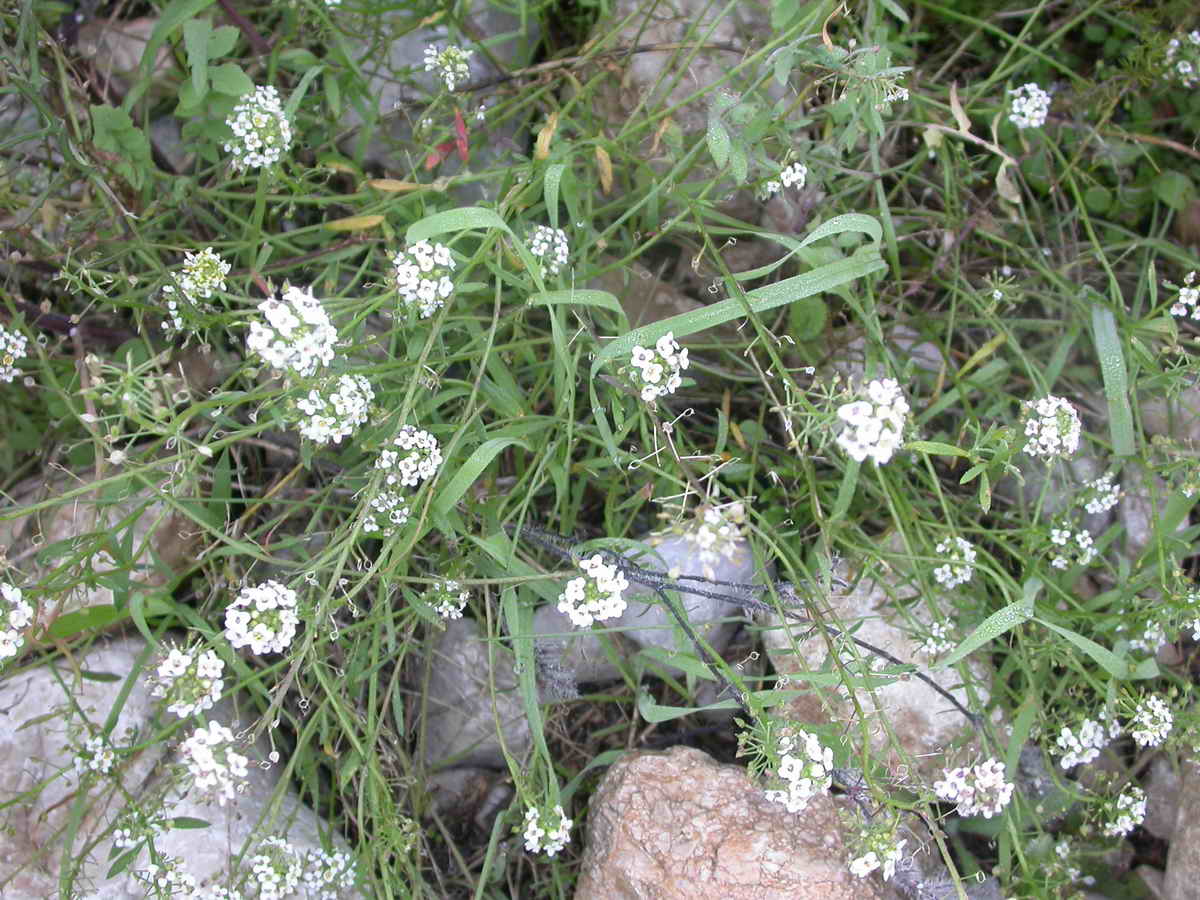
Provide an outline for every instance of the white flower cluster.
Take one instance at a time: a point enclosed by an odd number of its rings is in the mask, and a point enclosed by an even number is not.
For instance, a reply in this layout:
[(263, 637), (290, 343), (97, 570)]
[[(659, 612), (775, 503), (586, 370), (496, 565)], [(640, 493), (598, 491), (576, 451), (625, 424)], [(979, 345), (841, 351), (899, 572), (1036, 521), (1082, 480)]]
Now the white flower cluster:
[(1114, 483), (1114, 474), (1107, 473), (1086, 484), (1081, 498), (1086, 512), (1093, 515), (1104, 513), (1114, 508), (1119, 501), (1121, 494), (1120, 487)]
[(9, 330), (0, 324), (0, 382), (12, 382), (19, 372), (15, 365), (16, 361), (26, 356), (28, 344), (28, 339), (22, 334), (14, 330)]
[(1060, 764), (1064, 771), (1069, 770), (1078, 765), (1090, 762), (1096, 758), (1109, 741), (1114, 740), (1121, 734), (1121, 728), (1115, 719), (1106, 712), (1101, 715), (1099, 720), (1085, 719), (1080, 723), (1077, 730), (1064, 726), (1056, 740), (1056, 746), (1063, 751)]
[(306, 396), (297, 401), (297, 406), (306, 417), (298, 426), (302, 436), (319, 444), (339, 443), (359, 427), (367, 422), (370, 406), (375, 397), (372, 387), (364, 376), (356, 374), (342, 374), (324, 379), (319, 385), (310, 389)]
[(457, 580), (450, 579), (439, 582), (430, 588), (426, 593), (424, 598), (443, 619), (461, 619), (470, 595)]
[(33, 606), (23, 599), (23, 591), (10, 584), (0, 582), (0, 640), (0, 660), (14, 657), (24, 644), (24, 632), (33, 620)]
[(893, 378), (873, 380), (867, 384), (861, 398), (840, 406), (836, 416), (844, 423), (836, 442), (857, 462), (862, 462), (869, 457), (878, 465), (887, 463), (901, 444), (910, 409), (898, 383)]
[(957, 811), (962, 817), (983, 816), (987, 819), (999, 814), (1010, 801), (1015, 785), (1005, 780), (1005, 767), (999, 760), (991, 759), (971, 767), (960, 767), (944, 772), (944, 780), (935, 783), (934, 790), (940, 800), (957, 803)]
[(407, 523), (411, 514), (411, 510), (404, 495), (397, 491), (384, 489), (378, 492), (370, 498), (362, 526), (363, 533), (372, 536), (387, 538), (395, 535), (402, 526)]
[(449, 274), (457, 267), (449, 249), (444, 244), (419, 241), (396, 252), (392, 260), (394, 285), (401, 301), (408, 309), (417, 311), (421, 318), (430, 318), (453, 293), (454, 285)]
[(930, 626), (930, 634), (920, 646), (916, 652), (933, 657), (950, 651), (955, 648), (955, 643), (950, 637), (951, 629), (949, 623), (935, 623)]
[(318, 900), (337, 900), (343, 891), (348, 891), (353, 888), (356, 880), (353, 859), (343, 851), (328, 851), (317, 849), (309, 849), (305, 855), (302, 882), (307, 889), (310, 897), (314, 897)]
[(226, 610), (224, 635), (236, 649), (247, 646), (256, 654), (285, 652), (296, 634), (299, 618), (297, 613), (298, 599), (295, 591), (273, 580), (268, 580), (261, 585), (244, 587)]
[(283, 291), (282, 299), (271, 298), (259, 304), (258, 309), (266, 319), (266, 324), (252, 321), (247, 339), (247, 349), (259, 355), (275, 370), (307, 377), (332, 361), (338, 334), (322, 305), (311, 292), (289, 284)]
[(1131, 833), (1133, 829), (1144, 821), (1146, 813), (1146, 793), (1139, 787), (1129, 784), (1109, 807), (1108, 819), (1103, 826), (1103, 834), (1108, 837), (1123, 837)]
[(1007, 91), (1011, 98), (1011, 105), (1008, 119), (1020, 129), (1041, 127), (1045, 122), (1051, 103), (1051, 95), (1032, 82)]
[(673, 332), (669, 332), (657, 340), (654, 348), (634, 346), (631, 356), (631, 365), (638, 373), (632, 377), (643, 402), (652, 403), (660, 396), (673, 393), (682, 383), (681, 372), (689, 367), (688, 351), (682, 348), (674, 339)]
[(222, 807), (229, 799), (234, 799), (246, 783), (248, 758), (233, 749), (235, 738), (230, 729), (214, 722), (196, 728), (180, 747), (180, 756), (192, 780), (193, 785), (207, 800), (215, 799)]
[(166, 298), (167, 315), (162, 324), (163, 329), (169, 331), (180, 331), (184, 325), (179, 306), (179, 297), (191, 306), (211, 297), (214, 291), (226, 289), (225, 278), (232, 265), (223, 260), (210, 246), (197, 253), (187, 252), (182, 272), (176, 277), (176, 283), (166, 285), (161, 289)]
[(555, 276), (567, 263), (569, 252), (568, 238), (565, 230), (538, 224), (529, 238), (528, 245), (530, 253), (542, 263), (542, 277)]
[(1093, 539), (1090, 533), (1082, 529), (1073, 531), (1069, 528), (1052, 528), (1050, 532), (1050, 541), (1054, 548), (1049, 565), (1056, 569), (1065, 570), (1076, 565), (1088, 565), (1095, 557), (1096, 553)]
[(250, 881), (260, 900), (283, 900), (294, 895), (300, 886), (303, 873), (303, 860), (299, 852), (282, 837), (272, 836), (260, 841), (255, 854), (249, 859)]
[(385, 482), (388, 487), (399, 485), (415, 487), (421, 482), (431, 479), (436, 473), (443, 460), (436, 438), (428, 432), (405, 424), (391, 442), (383, 448), (375, 464), (376, 468), (385, 472)]
[(525, 815), (524, 841), (526, 850), (532, 853), (543, 852), (552, 857), (562, 850), (570, 840), (569, 831), (573, 823), (571, 819), (567, 818), (561, 805), (556, 805), (543, 826), (541, 811), (536, 808), (529, 808)]
[(213, 650), (202, 650), (198, 643), (184, 649), (173, 647), (159, 660), (155, 674), (152, 678), (151, 696), (168, 698), (167, 710), (183, 718), (211, 708), (220, 698), (224, 688), (223, 675), (224, 663)]
[(196, 879), (183, 868), (184, 862), (181, 857), (169, 857), (163, 859), (161, 864), (151, 862), (145, 869), (135, 870), (130, 877), (134, 882), (142, 884), (147, 890), (146, 897), (155, 897), (196, 896), (197, 884)]
[(831, 785), (833, 764), (832, 750), (822, 745), (817, 735), (803, 729), (796, 729), (780, 736), (778, 747), (781, 760), (775, 775), (785, 783), (785, 788), (765, 790), (766, 800), (782, 804), (792, 813), (798, 813), (805, 809), (813, 796), (828, 789)]
[(1184, 285), (1178, 288), (1178, 294), (1170, 310), (1171, 314), (1178, 317), (1200, 320), (1200, 285), (1196, 284), (1198, 274), (1197, 270), (1191, 270), (1184, 278)]
[(234, 139), (224, 145), (225, 152), (233, 154), (233, 164), (239, 171), (275, 165), (292, 143), (292, 128), (284, 110), (278, 93), (273, 86), (257, 86), (252, 93), (244, 96), (234, 108), (226, 123), (234, 134)]
[(877, 869), (882, 869), (881, 875), (885, 882), (894, 876), (896, 864), (903, 858), (903, 849), (908, 840), (895, 841), (893, 836), (883, 829), (869, 835), (864, 843), (864, 852), (849, 863), (849, 872), (859, 878), (865, 877)]
[(98, 735), (89, 739), (82, 750), (74, 756), (73, 765), (75, 775), (79, 777), (91, 773), (103, 775), (110, 773), (115, 765), (116, 759), (115, 752), (103, 736)]
[(960, 536), (940, 541), (935, 547), (937, 554), (945, 559), (944, 563), (934, 569), (934, 579), (948, 590), (966, 583), (973, 577), (973, 566), (977, 553), (970, 542)]
[(1186, 42), (1174, 37), (1167, 44), (1165, 59), (1167, 69), (1166, 78), (1175, 77), (1183, 88), (1191, 89), (1200, 84), (1200, 30), (1193, 30), (1186, 35)]
[(724, 507), (706, 505), (697, 511), (697, 519), (693, 527), (684, 529), (683, 535), (696, 552), (696, 559), (700, 564), (702, 573), (709, 579), (715, 578), (715, 566), (723, 559), (730, 562), (744, 549), (743, 536), (743, 527), (745, 520), (745, 508), (743, 503), (735, 502)]
[(1168, 642), (1163, 623), (1155, 621), (1150, 621), (1146, 625), (1140, 637), (1136, 637), (1129, 640), (1130, 649), (1138, 650), (1150, 654), (1154, 654), (1164, 644)]
[(1130, 732), (1136, 743), (1143, 747), (1153, 747), (1162, 744), (1171, 732), (1173, 725), (1173, 715), (1167, 703), (1159, 695), (1147, 695), (1137, 706), (1130, 722)]
[(623, 614), (627, 605), (622, 593), (629, 587), (628, 581), (615, 565), (605, 563), (599, 553), (578, 563), (585, 575), (571, 579), (559, 597), (558, 610), (568, 616), (575, 627), (588, 628), (595, 622), (618, 617)]
[(473, 52), (454, 45), (449, 45), (439, 51), (436, 47), (430, 46), (425, 49), (424, 71), (435, 72), (444, 83), (447, 90), (453, 91), (457, 83), (464, 81), (469, 77), (470, 73), (468, 61)]
[(1080, 417), (1070, 402), (1061, 397), (1049, 395), (1034, 402), (1023, 403), (1024, 433), (1028, 439), (1024, 449), (1028, 453), (1048, 460), (1057, 457), (1071, 456), (1078, 449), (1082, 429)]
[(758, 198), (764, 202), (779, 192), (782, 188), (795, 186), (798, 190), (803, 188), (806, 183), (808, 172), (807, 165), (796, 161), (783, 169), (780, 173), (778, 179), (772, 179), (763, 184), (758, 191)]

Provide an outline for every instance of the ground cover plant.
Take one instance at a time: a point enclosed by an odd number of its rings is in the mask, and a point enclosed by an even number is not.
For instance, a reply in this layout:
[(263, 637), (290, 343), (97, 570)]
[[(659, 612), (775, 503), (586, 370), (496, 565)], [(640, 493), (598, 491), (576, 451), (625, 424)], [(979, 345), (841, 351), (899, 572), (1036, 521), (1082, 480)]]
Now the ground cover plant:
[[(1187, 759), (1200, 739), (1192, 698), (1200, 620), (1192, 511), (1199, 486), (1194, 355), (1200, 312), (1200, 19), (1190, 2), (623, 2), (612, 0), (259, 4), (182, 0), (83, 5), (7, 0), (0, 9), (0, 217), (0, 666), (8, 684), (45, 668), (123, 687), (112, 715), (67, 704), (44, 715), (64, 724), (71, 763), (0, 798), (8, 815), (69, 784), (55, 834), (0, 875), (1, 892), (34, 869), (49, 872), (61, 896), (90, 896), (98, 872), (148, 896), (570, 897), (578, 881), (592, 794), (606, 767), (631, 750), (688, 742), (749, 770), (757, 790), (796, 817), (827, 791), (848, 798), (846, 870), (913, 896), (969, 897), (985, 880), (1007, 897), (1069, 897), (1097, 882), (1113, 896), (1139, 896), (1114, 870), (1114, 847), (1161, 869), (1167, 848), (1141, 829), (1151, 758)], [(479, 673), (522, 720), (517, 732), (488, 710), (506, 780), (485, 813), (456, 819), (437, 803), (432, 776), (471, 754), (438, 760), (426, 752), (438, 642), (466, 627), (485, 641)], [(263, 765), (322, 818), (320, 847), (294, 848), (274, 807), (220, 882), (196, 886), (187, 860), (156, 849), (164, 832), (205, 829), (204, 818), (163, 814), (169, 798), (190, 795), (221, 809)], [(881, 686), (938, 676), (970, 739), (918, 761), (889, 726), (873, 741)], [(870, 582), (888, 586), (890, 611), (921, 651), (902, 659), (830, 613), (830, 597)], [(601, 684), (563, 666), (533, 624), (543, 606), (565, 616), (559, 637), (595, 634), (619, 673)], [(680, 602), (681, 588), (707, 591), (738, 606), (741, 643), (724, 652)], [(129, 672), (91, 673), (77, 662), (118, 635), (141, 637), (147, 648)], [(784, 674), (776, 656), (815, 636), (832, 651), (825, 671)], [(127, 791), (120, 778), (157, 748), (175, 753), (155, 791)], [(695, 569), (661, 571), (645, 549), (649, 534), (688, 541)], [(162, 706), (136, 733), (117, 729), (117, 712), (137, 683)], [(636, 592), (664, 615), (669, 643), (657, 646), (630, 612)], [(829, 715), (805, 722), (788, 712), (796, 696), (819, 696)], [(754, 587), (719, 571), (744, 549), (759, 576)], [(923, 841), (945, 871), (931, 875), (910, 862)]]

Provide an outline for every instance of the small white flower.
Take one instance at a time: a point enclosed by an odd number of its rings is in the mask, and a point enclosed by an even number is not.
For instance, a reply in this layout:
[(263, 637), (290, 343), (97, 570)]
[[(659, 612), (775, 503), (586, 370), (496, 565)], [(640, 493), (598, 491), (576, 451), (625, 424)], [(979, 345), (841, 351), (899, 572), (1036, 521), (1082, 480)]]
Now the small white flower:
[(1144, 821), (1146, 813), (1146, 793), (1135, 785), (1128, 785), (1115, 800), (1108, 805), (1108, 816), (1102, 830), (1106, 837), (1123, 837), (1132, 832), (1135, 827)]
[(882, 869), (881, 876), (885, 882), (893, 877), (897, 863), (903, 858), (903, 849), (908, 840), (904, 839), (896, 841), (889, 827), (869, 831), (862, 842), (863, 853), (849, 863), (849, 872), (859, 878), (865, 877), (877, 869)]
[(198, 640), (186, 648), (172, 647), (160, 658), (154, 674), (150, 677), (152, 696), (168, 699), (167, 709), (179, 717), (184, 718), (211, 708), (220, 698), (224, 689), (223, 673), (224, 663), (213, 650), (203, 650)]
[(434, 46), (426, 47), (424, 65), (425, 71), (435, 72), (444, 83), (447, 90), (453, 91), (458, 83), (466, 80), (470, 76), (469, 59), (474, 53), (454, 45), (449, 45), (440, 51)]
[(779, 177), (784, 188), (789, 188), (794, 187), (798, 190), (803, 188), (806, 184), (808, 172), (807, 166), (800, 162), (795, 162), (782, 170)]
[(457, 266), (447, 246), (427, 241), (419, 241), (398, 251), (392, 258), (392, 282), (402, 304), (406, 309), (417, 312), (420, 318), (428, 318), (445, 305), (445, 301), (453, 294), (454, 286), (450, 276)]
[(1065, 457), (1074, 454), (1079, 446), (1082, 428), (1079, 415), (1069, 401), (1061, 397), (1049, 395), (1036, 401), (1023, 403), (1024, 433), (1028, 439), (1025, 446), (1025, 452), (1048, 460), (1057, 457)]
[(395, 488), (400, 486), (415, 487), (422, 482), (433, 478), (443, 460), (436, 438), (428, 432), (418, 429), (411, 425), (404, 425), (392, 441), (384, 445), (374, 467), (384, 473), (384, 485), (389, 488)]
[(1011, 106), (1008, 118), (1020, 129), (1041, 127), (1046, 120), (1051, 103), (1051, 96), (1036, 84), (1031, 82), (1007, 91), (1011, 98)]
[(955, 643), (950, 637), (950, 626), (946, 623), (935, 623), (930, 626), (930, 634), (916, 651), (932, 657), (954, 650)]
[(1107, 473), (1091, 481), (1086, 484), (1081, 498), (1086, 512), (1093, 515), (1104, 513), (1114, 508), (1120, 500), (1121, 490), (1114, 482), (1114, 477), (1112, 473)]
[(990, 759), (971, 768), (962, 767), (945, 771), (943, 780), (935, 783), (934, 790), (940, 800), (957, 803), (957, 811), (962, 817), (982, 816), (990, 818), (1000, 813), (1011, 799), (1014, 785), (1006, 781), (1003, 763), (995, 759)]
[(165, 285), (162, 289), (167, 305), (167, 315), (161, 326), (169, 332), (181, 330), (184, 326), (179, 299), (183, 300), (189, 307), (194, 307), (211, 297), (214, 292), (226, 290), (225, 278), (232, 266), (217, 255), (211, 246), (197, 253), (186, 252), (182, 271), (176, 276), (175, 283)]
[(805, 809), (813, 796), (828, 789), (832, 782), (833, 761), (831, 748), (822, 745), (817, 735), (802, 728), (792, 728), (780, 735), (778, 746), (781, 761), (774, 776), (783, 782), (782, 788), (765, 790), (765, 796), (769, 801), (783, 804), (790, 813), (798, 813)]
[(234, 751), (235, 739), (233, 733), (227, 727), (214, 722), (196, 728), (180, 748), (180, 757), (192, 781), (192, 785), (205, 799), (215, 799), (222, 807), (229, 799), (234, 799), (246, 783), (248, 758)]
[(85, 747), (75, 756), (73, 764), (76, 777), (91, 773), (103, 775), (110, 773), (115, 765), (116, 753), (103, 736), (97, 735), (86, 742)]
[(595, 622), (618, 617), (624, 613), (627, 605), (622, 593), (629, 587), (628, 581), (615, 565), (605, 563), (600, 553), (580, 561), (579, 565), (584, 574), (569, 581), (560, 595), (557, 609), (569, 617), (573, 625), (582, 628), (590, 627)]
[(347, 853), (340, 851), (332, 852), (314, 848), (307, 851), (303, 859), (303, 872), (301, 880), (310, 897), (315, 897), (321, 900), (334, 900), (341, 896), (341, 892), (350, 890), (354, 887), (355, 879), (354, 862)]
[(951, 589), (969, 581), (973, 574), (973, 565), (977, 555), (976, 551), (968, 541), (960, 536), (940, 541), (936, 546), (936, 553), (947, 560), (944, 564), (934, 569), (934, 579), (946, 588)]
[[(1185, 276), (1183, 286), (1177, 288), (1178, 294), (1170, 309), (1171, 314), (1177, 317), (1200, 321), (1200, 285), (1196, 284), (1198, 274), (1197, 270), (1192, 270)], [(1166, 286), (1172, 288), (1177, 287), (1168, 283)]]
[(836, 414), (843, 426), (836, 439), (839, 446), (858, 463), (870, 458), (878, 465), (886, 464), (903, 442), (903, 432), (907, 425), (910, 407), (895, 379), (878, 379), (867, 383), (860, 398), (839, 407)]
[(394, 490), (384, 489), (373, 495), (368, 502), (363, 520), (362, 530), (364, 534), (386, 538), (390, 537), (397, 533), (398, 529), (408, 522), (412, 510), (405, 499), (404, 495)]
[(1143, 747), (1153, 747), (1162, 744), (1171, 732), (1173, 725), (1173, 715), (1170, 708), (1160, 695), (1146, 695), (1136, 708), (1130, 723), (1130, 733), (1137, 744)]
[(431, 587), (425, 594), (425, 599), (443, 619), (461, 619), (466, 605), (469, 599), (469, 591), (465, 590), (457, 580), (445, 580)]
[(562, 850), (570, 840), (569, 831), (573, 823), (571, 819), (567, 818), (561, 805), (556, 805), (543, 822), (541, 810), (532, 807), (526, 811), (524, 836), (525, 848), (529, 853), (543, 852), (552, 857)]
[(251, 323), (247, 343), (247, 349), (258, 355), (277, 372), (284, 372), (306, 377), (314, 374), (318, 368), (328, 365), (333, 359), (338, 335), (322, 305), (310, 292), (294, 286), (286, 286), (281, 299), (269, 299), (259, 304), (258, 308), (266, 320), (265, 324), (257, 321)]
[(1177, 38), (1173, 38), (1168, 42), (1163, 67), (1163, 78), (1176, 80), (1181, 87), (1190, 90), (1200, 84), (1200, 30), (1195, 30), (1186, 35), (1186, 43)]
[(20, 372), (15, 366), (16, 361), (27, 356), (28, 338), (14, 329), (10, 331), (0, 324), (0, 382), (11, 383)]
[(658, 397), (673, 393), (682, 383), (681, 372), (689, 367), (688, 351), (680, 346), (674, 339), (673, 333), (669, 332), (658, 339), (653, 349), (637, 346), (632, 349), (630, 365), (625, 369), (644, 402), (653, 403)]
[(270, 86), (257, 86), (252, 93), (243, 96), (226, 122), (234, 134), (234, 139), (224, 145), (225, 152), (233, 154), (234, 167), (241, 171), (274, 165), (290, 147), (292, 140), (292, 129), (276, 89)]
[(1050, 542), (1054, 548), (1051, 552), (1050, 564), (1054, 569), (1065, 570), (1075, 566), (1085, 566), (1091, 563), (1096, 555), (1094, 540), (1088, 531), (1066, 527), (1055, 527), (1050, 530)]
[(310, 390), (306, 396), (297, 401), (297, 407), (305, 416), (298, 427), (302, 436), (319, 444), (339, 443), (367, 421), (371, 403), (375, 397), (372, 387), (364, 376), (356, 374), (344, 374), (324, 379), (320, 384)]
[(528, 239), (528, 248), (531, 254), (542, 263), (542, 277), (550, 277), (556, 275), (567, 263), (569, 252), (568, 238), (565, 230), (538, 224)]
[(1121, 729), (1116, 720), (1105, 711), (1098, 720), (1084, 719), (1075, 731), (1064, 725), (1056, 741), (1056, 745), (1062, 752), (1060, 764), (1065, 771), (1095, 759), (1106, 745), (1120, 735)]
[(295, 636), (299, 622), (297, 611), (298, 599), (295, 591), (273, 580), (269, 580), (257, 586), (246, 586), (226, 610), (224, 635), (236, 649), (247, 646), (256, 654), (285, 652)]
[(24, 644), (24, 633), (33, 619), (34, 609), (23, 597), (22, 590), (8, 583), (0, 582), (0, 661), (16, 656), (20, 649)]

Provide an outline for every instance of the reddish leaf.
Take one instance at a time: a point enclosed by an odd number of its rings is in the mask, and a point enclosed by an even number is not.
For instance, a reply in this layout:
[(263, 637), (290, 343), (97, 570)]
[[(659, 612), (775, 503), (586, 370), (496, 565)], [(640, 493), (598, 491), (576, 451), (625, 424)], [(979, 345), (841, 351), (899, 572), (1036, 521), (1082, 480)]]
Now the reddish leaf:
[(460, 109), (455, 109), (455, 126), (457, 151), (461, 161), (466, 164), (469, 157), (468, 132)]

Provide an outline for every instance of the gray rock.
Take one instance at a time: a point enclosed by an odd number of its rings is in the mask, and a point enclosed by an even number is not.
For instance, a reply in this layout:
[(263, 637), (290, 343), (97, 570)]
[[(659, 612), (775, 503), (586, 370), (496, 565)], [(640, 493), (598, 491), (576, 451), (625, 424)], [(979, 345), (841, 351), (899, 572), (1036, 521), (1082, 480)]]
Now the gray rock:
[[(1124, 553), (1131, 560), (1137, 560), (1156, 539), (1158, 528), (1158, 518), (1171, 496), (1171, 490), (1164, 480), (1154, 473), (1138, 465), (1130, 463), (1126, 465), (1122, 473), (1122, 495), (1116, 510), (1118, 520), (1124, 529)], [(1189, 524), (1185, 516), (1176, 529), (1176, 534), (1185, 530)]]
[(1142, 786), (1146, 793), (1146, 815), (1142, 827), (1154, 836), (1169, 842), (1173, 836), (1177, 820), (1182, 782), (1180, 774), (1166, 756), (1157, 756), (1152, 761), (1142, 781)]
[(1173, 439), (1195, 445), (1200, 442), (1200, 387), (1189, 387), (1172, 398), (1154, 397), (1147, 397), (1142, 400), (1139, 409), (1142, 424), (1147, 434), (1167, 436)]
[(802, 815), (789, 814), (783, 806), (767, 800), (762, 789), (751, 783), (744, 768), (719, 764), (698, 749), (676, 747), (665, 753), (631, 753), (611, 766), (589, 804), (586, 843), (574, 900), (881, 900), (897, 900), (897, 892), (874, 877), (859, 879), (848, 873), (843, 818), (855, 815), (848, 802), (825, 793), (814, 797)]
[(533, 630), (538, 635), (537, 644), (538, 652), (545, 655), (549, 663), (560, 667), (577, 684), (584, 682), (609, 682), (621, 678), (621, 670), (609, 656), (614, 655), (618, 660), (625, 655), (624, 642), (621, 635), (614, 633), (598, 634), (590, 629), (580, 629), (573, 626), (568, 616), (551, 603), (536, 610), (533, 622)]
[[(1010, 476), (1002, 478), (996, 483), (995, 494), (1007, 500), (1031, 507), (1037, 503), (1045, 487), (1041, 511), (1044, 520), (1068, 511), (1075, 502), (1078, 494), (1087, 483), (1101, 476), (1106, 470), (1099, 458), (1086, 454), (1079, 454), (1049, 468), (1044, 461), (1022, 453), (1016, 456), (1015, 463), (1022, 476), (1022, 481)], [(1103, 533), (1113, 521), (1113, 511), (1082, 515), (1083, 527), (1095, 537)], [(1048, 476), (1051, 483), (1046, 484)]]
[(1196, 896), (1196, 887), (1200, 882), (1200, 767), (1194, 757), (1183, 762), (1181, 766), (1182, 785), (1178, 799), (1178, 811), (1172, 839), (1169, 850), (1162, 894), (1168, 900), (1193, 900)]
[(471, 618), (449, 621), (445, 630), (433, 648), (426, 697), (424, 742), (420, 748), (421, 760), (427, 769), (464, 765), (495, 769), (507, 768), (496, 725), (498, 719), (509, 755), (519, 760), (524, 758), (533, 743), (517, 687), (518, 682), (511, 651), (492, 643), (490, 649), (494, 664), (489, 666), (489, 643), (480, 635), (477, 624)]

